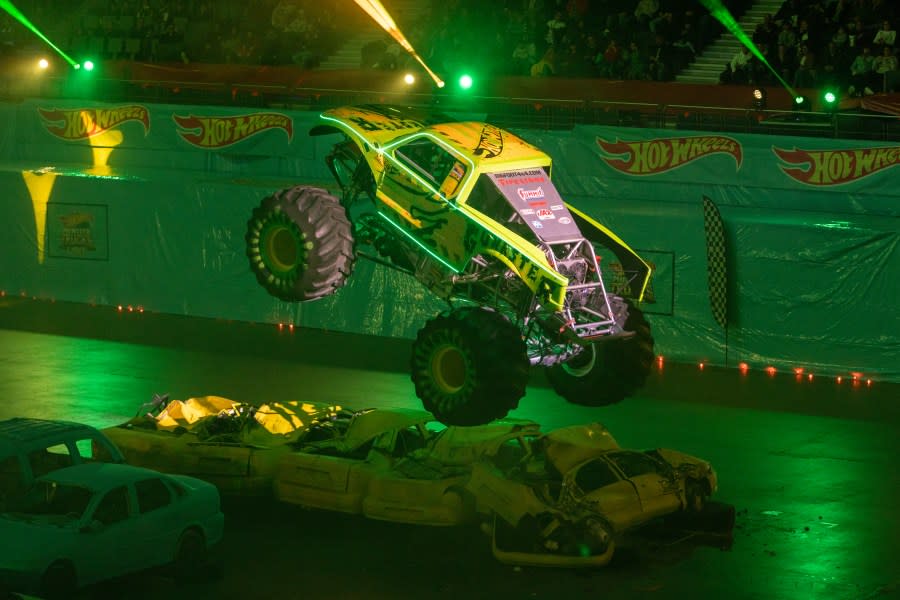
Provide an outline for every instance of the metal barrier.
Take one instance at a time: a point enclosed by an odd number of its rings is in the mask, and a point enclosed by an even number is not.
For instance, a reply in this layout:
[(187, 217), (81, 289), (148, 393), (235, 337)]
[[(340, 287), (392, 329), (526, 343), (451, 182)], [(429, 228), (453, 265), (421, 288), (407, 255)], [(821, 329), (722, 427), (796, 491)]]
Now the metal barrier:
[(465, 96), (449, 94), (420, 94), (403, 91), (394, 92), (214, 82), (102, 79), (91, 80), (89, 88), (77, 88), (64, 78), (30, 79), (0, 75), (0, 100), (13, 101), (26, 98), (69, 99), (101, 99), (105, 102), (139, 102), (285, 108), (305, 110), (319, 110), (345, 104), (389, 103), (430, 107), (445, 112), (483, 114), (485, 120), (508, 128), (569, 129), (578, 125), (612, 125), (632, 127), (786, 135), (886, 141), (900, 141), (900, 117), (857, 112), (826, 112), (780, 111), (657, 103), (517, 97)]

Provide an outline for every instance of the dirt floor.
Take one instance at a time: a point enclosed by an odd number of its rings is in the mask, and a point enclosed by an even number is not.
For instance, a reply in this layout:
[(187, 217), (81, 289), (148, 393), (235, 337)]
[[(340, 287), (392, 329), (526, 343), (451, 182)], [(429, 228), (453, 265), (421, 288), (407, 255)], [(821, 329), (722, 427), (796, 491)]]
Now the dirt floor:
[[(838, 386), (833, 380), (801, 385), (789, 376), (741, 378), (734, 369), (700, 373), (694, 368), (668, 365), (654, 374), (643, 393), (616, 406), (594, 409), (567, 404), (546, 387), (538, 374), (514, 416), (535, 419), (547, 428), (601, 420), (625, 447), (672, 447), (710, 460), (719, 472), (718, 511), (736, 510), (733, 538), (680, 524), (657, 525), (635, 536), (606, 569), (587, 571), (509, 567), (493, 560), (488, 538), (475, 528), (428, 528), (400, 525), (264, 502), (226, 501), (226, 536), (209, 567), (192, 582), (177, 584), (164, 572), (143, 573), (83, 591), (82, 598), (354, 599), (503, 598), (634, 598), (839, 599), (900, 598), (900, 577), (895, 558), (900, 548), (898, 449), (900, 385)], [(279, 332), (275, 327), (156, 315), (119, 314), (112, 309), (5, 299), (0, 304), (0, 417), (25, 416), (77, 420), (101, 427), (124, 421), (155, 392), (168, 392), (175, 398), (214, 394), (255, 402), (289, 399), (330, 400), (350, 407), (419, 406), (404, 368), (409, 342), (313, 331)]]

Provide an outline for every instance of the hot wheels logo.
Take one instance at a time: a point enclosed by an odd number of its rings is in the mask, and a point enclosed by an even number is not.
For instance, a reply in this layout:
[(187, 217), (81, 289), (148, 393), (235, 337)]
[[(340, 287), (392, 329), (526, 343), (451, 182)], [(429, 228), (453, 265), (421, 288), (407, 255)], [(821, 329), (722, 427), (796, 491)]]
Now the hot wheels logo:
[(863, 178), (900, 163), (900, 146), (838, 150), (829, 150), (813, 151), (793, 149), (788, 150), (772, 147), (773, 152), (784, 162), (799, 166), (790, 166), (780, 165), (781, 170), (790, 177), (804, 184), (818, 186), (840, 185)]
[(203, 148), (220, 148), (232, 145), (268, 129), (281, 128), (287, 133), (288, 141), (292, 140), (293, 130), (292, 118), (278, 113), (253, 113), (255, 114), (225, 117), (183, 116), (173, 115), (173, 119), (182, 130), (178, 131), (179, 135), (190, 144)]
[(606, 163), (619, 171), (632, 175), (652, 175), (671, 170), (708, 155), (723, 153), (733, 156), (739, 169), (742, 162), (742, 149), (740, 143), (735, 139), (723, 136), (694, 136), (678, 138), (661, 138), (647, 141), (615, 142), (607, 142), (598, 137), (596, 141), (605, 153), (616, 155), (629, 155), (625, 158), (602, 157)]
[(518, 188), (517, 193), (521, 200), (526, 201), (530, 200), (541, 199), (545, 197), (545, 195), (542, 186), (539, 186), (533, 189)]
[(143, 124), (145, 136), (149, 131), (150, 125), (148, 108), (138, 105), (131, 105), (108, 109), (98, 109), (87, 108), (81, 109), (38, 109), (41, 117), (48, 132), (60, 138), (67, 140), (79, 140), (91, 138), (128, 121), (138, 121)]

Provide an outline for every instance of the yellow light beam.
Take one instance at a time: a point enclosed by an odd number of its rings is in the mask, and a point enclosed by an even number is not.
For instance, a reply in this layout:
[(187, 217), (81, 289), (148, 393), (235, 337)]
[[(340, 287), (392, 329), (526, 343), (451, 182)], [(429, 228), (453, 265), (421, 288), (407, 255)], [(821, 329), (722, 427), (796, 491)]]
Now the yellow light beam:
[(354, 0), (358, 6), (359, 6), (368, 14), (419, 63), (434, 81), (437, 86), (442, 88), (445, 84), (427, 65), (419, 55), (397, 26), (388, 12), (378, 0)]

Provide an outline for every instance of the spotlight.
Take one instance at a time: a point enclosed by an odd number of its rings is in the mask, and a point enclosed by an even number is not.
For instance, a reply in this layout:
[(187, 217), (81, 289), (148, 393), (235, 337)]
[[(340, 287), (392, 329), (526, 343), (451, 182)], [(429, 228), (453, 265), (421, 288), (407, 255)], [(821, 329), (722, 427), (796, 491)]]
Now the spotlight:
[(406, 73), (403, 78), (404, 82), (408, 85), (412, 85), (415, 81), (415, 76), (411, 73)]
[(752, 103), (753, 107), (759, 110), (764, 110), (767, 106), (767, 94), (765, 88), (755, 88), (752, 92)]
[(836, 92), (830, 89), (826, 89), (824, 95), (823, 94), (824, 107), (826, 111), (834, 111), (838, 110), (839, 106), (839, 98)]
[(50, 65), (49, 61), (45, 58), (41, 58), (38, 62), (38, 67), (42, 70), (46, 70), (49, 66)]
[(473, 80), (471, 76), (467, 74), (463, 74), (459, 79), (459, 84), (462, 89), (470, 89), (473, 84)]
[(73, 68), (76, 70), (80, 70), (81, 68), (81, 64), (77, 63), (73, 65)]
[(807, 112), (811, 110), (810, 102), (809, 98), (802, 95), (796, 95), (791, 109), (796, 112), (800, 111)]
[(87, 71), (91, 71), (95, 68), (94, 62), (90, 60), (86, 60), (83, 64), (83, 68)]

